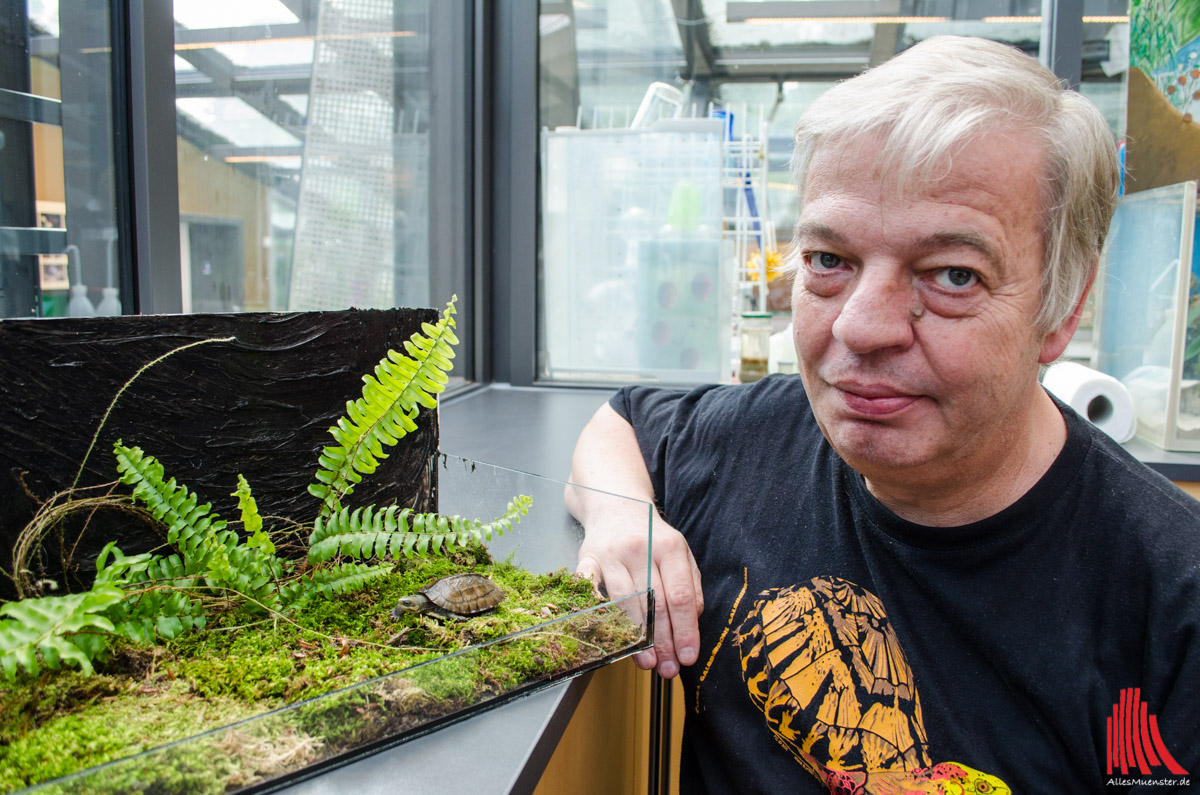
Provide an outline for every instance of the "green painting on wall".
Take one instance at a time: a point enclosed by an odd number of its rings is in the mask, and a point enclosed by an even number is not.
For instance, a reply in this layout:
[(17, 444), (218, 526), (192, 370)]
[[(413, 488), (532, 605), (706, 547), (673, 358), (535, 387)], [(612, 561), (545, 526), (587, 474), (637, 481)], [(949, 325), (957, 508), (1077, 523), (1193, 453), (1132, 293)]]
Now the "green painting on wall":
[(1126, 180), (1127, 193), (1200, 178), (1200, 63), (1200, 0), (1132, 0), (1130, 23), (1130, 64), (1128, 93)]

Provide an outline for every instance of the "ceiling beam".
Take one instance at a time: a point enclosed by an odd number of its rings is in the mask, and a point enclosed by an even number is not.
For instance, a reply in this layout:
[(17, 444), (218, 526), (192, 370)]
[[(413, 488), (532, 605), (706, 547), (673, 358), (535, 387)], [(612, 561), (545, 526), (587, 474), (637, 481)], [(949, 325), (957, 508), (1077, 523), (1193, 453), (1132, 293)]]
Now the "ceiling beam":
[(731, 23), (741, 23), (752, 19), (775, 20), (800, 19), (828, 17), (853, 17), (894, 16), (898, 14), (900, 4), (899, 0), (764, 0), (760, 2), (750, 2), (731, 0), (726, 4), (726, 22)]
[(283, 101), (272, 91), (269, 83), (250, 88), (236, 80), (237, 68), (229, 59), (214, 50), (206, 49), (176, 51), (177, 55), (190, 63), (198, 70), (211, 78), (212, 91), (208, 96), (234, 96), (244, 101), (268, 119), (299, 139), (303, 140), (305, 132), (305, 117), (294, 108)]
[(301, 23), (310, 22), (315, 22), (317, 18), (319, 0), (277, 0), (292, 13), (296, 16)]
[(672, 0), (671, 4), (674, 12), (686, 63), (686, 73), (680, 76), (687, 80), (705, 79), (713, 73), (716, 62), (716, 57), (711, 38), (709, 24), (705, 16), (701, 0)]
[(175, 47), (177, 51), (226, 44), (269, 42), (276, 39), (283, 40), (306, 39), (316, 37), (316, 22), (308, 22), (277, 24), (264, 24), (230, 27), (191, 29), (175, 27)]
[(266, 90), (271, 91), (275, 96), (308, 95), (311, 81), (308, 76), (292, 78), (247, 79), (236, 75), (232, 84), (218, 84), (214, 81), (201, 76), (197, 79), (181, 80), (176, 83), (176, 98), (237, 96), (241, 93), (254, 93)]
[(798, 46), (776, 47), (766, 51), (755, 48), (722, 48), (720, 57), (714, 63), (713, 83), (744, 82), (773, 82), (825, 78), (839, 79), (856, 75), (868, 65), (871, 49), (863, 44), (842, 46)]

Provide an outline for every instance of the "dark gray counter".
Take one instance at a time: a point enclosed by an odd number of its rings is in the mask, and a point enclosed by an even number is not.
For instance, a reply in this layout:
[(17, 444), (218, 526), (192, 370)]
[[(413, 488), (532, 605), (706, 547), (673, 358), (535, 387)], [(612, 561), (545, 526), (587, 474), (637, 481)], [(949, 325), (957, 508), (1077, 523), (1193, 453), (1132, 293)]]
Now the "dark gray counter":
[(1166, 451), (1140, 439), (1135, 439), (1123, 445), (1126, 450), (1151, 468), (1173, 481), (1200, 482), (1200, 453), (1187, 453)]

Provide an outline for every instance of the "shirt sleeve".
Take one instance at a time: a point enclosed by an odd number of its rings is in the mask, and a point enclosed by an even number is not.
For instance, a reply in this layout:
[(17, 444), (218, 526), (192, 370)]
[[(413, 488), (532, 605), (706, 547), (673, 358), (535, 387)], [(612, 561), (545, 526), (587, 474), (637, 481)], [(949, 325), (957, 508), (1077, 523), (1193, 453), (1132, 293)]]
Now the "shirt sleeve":
[(610, 406), (633, 427), (654, 491), (656, 505), (662, 510), (666, 494), (668, 468), (671, 464), (673, 446), (693, 419), (702, 400), (711, 390), (721, 388), (717, 385), (707, 385), (688, 391), (654, 387), (632, 386), (623, 388), (609, 400)]

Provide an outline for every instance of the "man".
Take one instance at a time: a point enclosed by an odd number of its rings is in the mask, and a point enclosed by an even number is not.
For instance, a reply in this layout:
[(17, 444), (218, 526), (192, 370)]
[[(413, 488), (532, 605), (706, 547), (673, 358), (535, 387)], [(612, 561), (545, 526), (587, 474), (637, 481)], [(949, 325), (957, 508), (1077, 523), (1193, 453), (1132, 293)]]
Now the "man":
[[(654, 501), (652, 585), (657, 599), (655, 648), (637, 659), (667, 678), (682, 670), (687, 713), (681, 780), (683, 792), (1125, 792), (1129, 781), (1182, 786), (1200, 760), (1200, 507), (1041, 389), (1037, 371), (1060, 356), (1077, 326), (1115, 203), (1117, 170), (1111, 136), (1098, 112), (1031, 59), (1007, 47), (982, 40), (941, 36), (830, 90), (806, 111), (797, 126), (794, 170), (801, 205), (791, 252), (795, 269), (793, 319), (800, 374), (683, 392), (627, 387), (600, 409), (579, 438), (572, 481)], [(578, 567), (615, 597), (645, 586), (645, 524), (577, 501), (572, 508), (588, 530)]]

